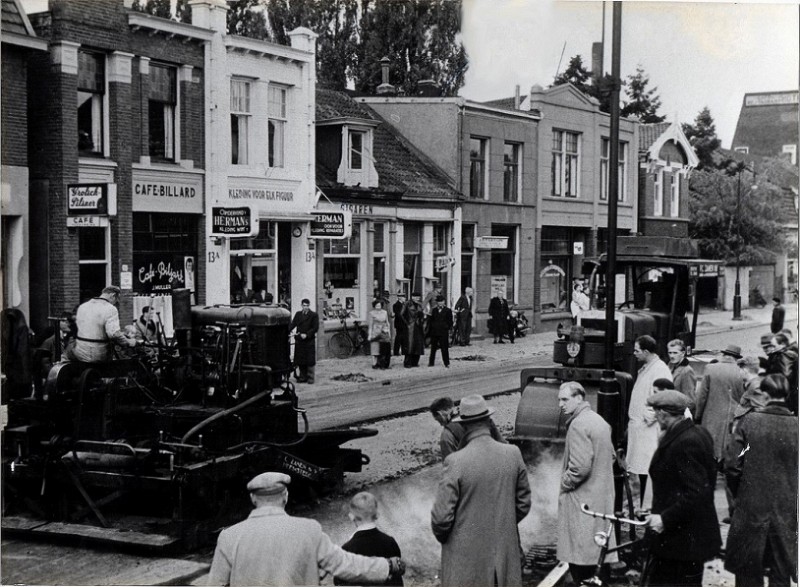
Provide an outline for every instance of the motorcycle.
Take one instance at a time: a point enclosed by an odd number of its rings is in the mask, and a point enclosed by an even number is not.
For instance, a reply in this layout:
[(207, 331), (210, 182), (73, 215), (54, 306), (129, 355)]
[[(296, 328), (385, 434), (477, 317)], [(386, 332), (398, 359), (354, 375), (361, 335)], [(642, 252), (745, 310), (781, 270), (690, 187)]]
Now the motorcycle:
[(512, 309), (510, 312), (510, 323), (515, 329), (515, 338), (524, 337), (530, 330), (530, 326), (527, 318), (523, 310), (518, 310)]

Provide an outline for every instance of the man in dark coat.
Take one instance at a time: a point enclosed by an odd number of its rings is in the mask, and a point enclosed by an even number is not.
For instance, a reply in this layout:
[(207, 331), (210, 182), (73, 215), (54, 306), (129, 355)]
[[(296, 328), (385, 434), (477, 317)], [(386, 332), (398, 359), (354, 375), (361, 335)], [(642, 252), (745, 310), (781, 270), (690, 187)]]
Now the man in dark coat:
[(774, 334), (779, 333), (783, 328), (785, 316), (785, 309), (781, 302), (780, 298), (776, 297), (773, 297), (773, 308), (771, 320), (771, 332)]
[(649, 469), (653, 490), (652, 514), (647, 517), (647, 525), (656, 535), (651, 544), (647, 584), (675, 587), (690, 586), (701, 587), (704, 563), (718, 554), (721, 546), (720, 529), (714, 502), (714, 491), (717, 469), (714, 453), (714, 443), (709, 432), (684, 416), (690, 400), (677, 390), (666, 390), (653, 394), (646, 401), (653, 408), (659, 426), (663, 432)]
[(769, 586), (788, 586), (790, 578), (797, 576), (798, 552), (797, 548), (798, 442), (798, 418), (789, 411), (784, 402), (788, 389), (788, 381), (781, 375), (767, 375), (761, 383), (761, 389), (767, 396), (766, 405), (745, 415), (736, 428), (727, 453), (725, 472), (736, 502), (726, 546), (725, 568), (735, 574), (737, 587), (762, 587), (766, 566), (770, 569)]
[[(459, 414), (458, 408), (450, 397), (441, 397), (433, 401), (429, 408), (433, 417), (442, 427), (440, 438), (440, 449), (442, 461), (450, 454), (462, 448), (466, 433), (464, 426), (456, 420)], [(501, 443), (507, 443), (493, 420), (489, 418), (490, 435), (495, 440)]]
[(405, 304), (400, 314), (405, 328), (405, 344), (403, 350), (404, 356), (404, 367), (408, 368), (419, 366), (419, 358), (424, 352), (424, 316), (423, 307), (420, 301), (422, 296), (417, 292), (413, 292), (410, 301)]
[(431, 348), (429, 360), (429, 368), (434, 365), (437, 349), (441, 349), (443, 363), (446, 368), (449, 368), (449, 334), (453, 324), (453, 320), (452, 311), (444, 305), (445, 300), (443, 296), (439, 295), (436, 299), (436, 305), (431, 312), (429, 322), (429, 333), (431, 341)]
[(393, 322), (395, 330), (395, 335), (393, 349), (393, 354), (398, 357), (404, 347), (406, 335), (404, 322), (401, 315), (402, 310), (406, 302), (406, 294), (400, 289), (397, 294), (397, 300), (392, 306), (392, 310)]
[(787, 406), (793, 413), (798, 414), (798, 354), (791, 348), (789, 339), (783, 333), (778, 333), (773, 336), (771, 340), (771, 349), (768, 355), (765, 367), (766, 374), (779, 374), (783, 375), (787, 378), (789, 385), (789, 393), (786, 400)]
[(473, 315), (472, 311), (473, 297), (473, 289), (470, 287), (466, 287), (463, 295), (459, 297), (454, 307), (457, 317), (457, 326), (460, 334), (461, 346), (471, 345), (470, 340), (472, 326), (472, 321)]
[(489, 315), (492, 321), (492, 333), (494, 337), (494, 343), (504, 344), (503, 338), (506, 333), (506, 329), (508, 325), (509, 309), (507, 301), (499, 293), (491, 299), (488, 310)]
[(291, 322), (289, 328), (290, 332), (296, 329), (294, 363), (300, 374), (295, 376), (299, 383), (306, 382), (310, 384), (314, 384), (316, 357), (316, 334), (319, 328), (319, 322), (318, 315), (310, 309), (310, 303), (309, 299), (302, 299), (302, 310), (296, 313)]

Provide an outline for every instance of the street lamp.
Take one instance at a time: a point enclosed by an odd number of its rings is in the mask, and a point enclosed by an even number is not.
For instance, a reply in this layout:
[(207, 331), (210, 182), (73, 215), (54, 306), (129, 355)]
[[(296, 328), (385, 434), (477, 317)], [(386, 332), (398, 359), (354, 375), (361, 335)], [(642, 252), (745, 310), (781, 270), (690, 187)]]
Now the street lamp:
[[(740, 263), (741, 245), (741, 225), (742, 221), (741, 214), (741, 202), (742, 198), (741, 183), (742, 172), (746, 170), (751, 171), (755, 178), (755, 171), (748, 168), (743, 162), (739, 162), (737, 166), (738, 170), (737, 177), (737, 196), (736, 219), (737, 236), (736, 245), (736, 275), (733, 302), (733, 320), (738, 321), (742, 320), (741, 307)], [(755, 185), (750, 189), (756, 189)]]

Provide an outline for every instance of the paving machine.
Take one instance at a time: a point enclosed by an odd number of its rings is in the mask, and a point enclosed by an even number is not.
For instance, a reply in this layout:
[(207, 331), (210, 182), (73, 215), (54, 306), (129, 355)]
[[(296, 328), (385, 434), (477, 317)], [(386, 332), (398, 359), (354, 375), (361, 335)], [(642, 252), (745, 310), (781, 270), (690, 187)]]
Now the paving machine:
[(269, 305), (189, 307), (188, 296), (173, 291), (174, 342), (162, 337), (126, 357), (104, 363), (58, 362), (29, 397), (10, 398), (2, 445), (3, 529), (53, 536), (78, 536), (86, 539), (156, 548), (190, 549), (212, 541), (221, 527), (245, 518), (250, 507), (245, 482), (265, 470), (281, 471), (293, 476), (291, 498), (321, 494), (341, 486), (345, 471), (356, 472), (369, 460), (361, 451), (340, 446), (348, 441), (377, 434), (375, 429), (347, 428), (309, 431), (305, 410), (300, 408), (289, 377), (292, 371), (289, 331), (290, 315), (287, 309)]
[[(566, 419), (560, 412), (557, 400), (558, 388), (564, 381), (580, 381), (587, 391), (587, 400), (612, 426), (616, 446), (622, 445), (627, 422), (627, 409), (630, 393), (638, 368), (633, 353), (635, 338), (650, 334), (657, 342), (659, 355), (665, 359), (667, 343), (674, 339), (682, 339), (690, 351), (695, 347), (695, 335), (699, 305), (696, 293), (697, 280), (704, 275), (716, 275), (720, 261), (698, 259), (696, 243), (688, 239), (637, 236), (617, 238), (615, 300), (605, 300), (606, 255), (584, 261), (583, 274), (589, 288), (590, 309), (579, 312), (575, 325), (559, 326), (553, 352), (554, 366), (523, 369), (520, 375), (521, 397), (516, 417), (514, 438), (518, 441), (562, 441), (566, 434)], [(614, 332), (613, 370), (605, 369), (605, 337), (608, 327)], [(614, 323), (606, 324), (606, 303), (615, 303)], [(696, 371), (702, 371), (704, 360), (695, 353)]]

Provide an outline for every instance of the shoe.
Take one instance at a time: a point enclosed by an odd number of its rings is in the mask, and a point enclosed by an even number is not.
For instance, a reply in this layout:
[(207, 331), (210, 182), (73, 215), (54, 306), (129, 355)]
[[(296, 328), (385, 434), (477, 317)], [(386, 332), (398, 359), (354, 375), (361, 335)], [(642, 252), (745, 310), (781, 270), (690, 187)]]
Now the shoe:
[(510, 341), (511, 344), (515, 344), (515, 341), (513, 340)]

